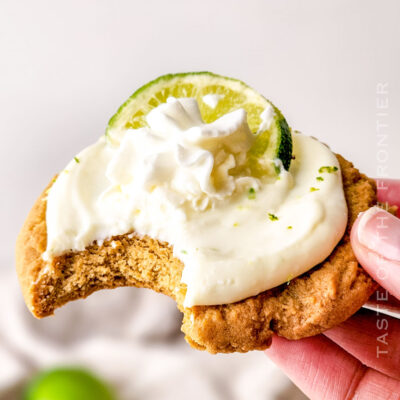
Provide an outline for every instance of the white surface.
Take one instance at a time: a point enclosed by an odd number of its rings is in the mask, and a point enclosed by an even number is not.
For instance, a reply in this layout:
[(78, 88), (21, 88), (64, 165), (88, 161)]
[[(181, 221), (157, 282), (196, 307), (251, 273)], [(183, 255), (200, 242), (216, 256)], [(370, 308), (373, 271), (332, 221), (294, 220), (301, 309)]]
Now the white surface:
[[(379, 174), (378, 150), (388, 150), (389, 159), (383, 163), (391, 177), (400, 177), (400, 158), (397, 154), (400, 144), (400, 25), (398, 21), (400, 6), (398, 1), (337, 0), (333, 2), (309, 1), (185, 1), (80, 1), (56, 2), (49, 0), (28, 1), (2, 0), (0, 4), (0, 111), (1, 125), (0, 168), (2, 187), (0, 199), (0, 270), (12, 271), (15, 237), (32, 203), (52, 176), (78, 151), (102, 134), (108, 119), (118, 107), (137, 87), (163, 73), (196, 70), (208, 70), (242, 79), (266, 95), (284, 112), (290, 125), (310, 135), (316, 136), (350, 159), (363, 171), (372, 176)], [(389, 117), (377, 117), (376, 85), (385, 82), (389, 84)], [(388, 148), (383, 148), (377, 137), (377, 122), (388, 120)], [(253, 354), (254, 382), (253, 388), (266, 380), (263, 374), (256, 374), (265, 358)], [(243, 374), (233, 380), (232, 386), (239, 385), (246, 392), (249, 381)], [(187, 350), (185, 355), (208, 358)], [(49, 321), (61, 321), (67, 311), (54, 319)]]

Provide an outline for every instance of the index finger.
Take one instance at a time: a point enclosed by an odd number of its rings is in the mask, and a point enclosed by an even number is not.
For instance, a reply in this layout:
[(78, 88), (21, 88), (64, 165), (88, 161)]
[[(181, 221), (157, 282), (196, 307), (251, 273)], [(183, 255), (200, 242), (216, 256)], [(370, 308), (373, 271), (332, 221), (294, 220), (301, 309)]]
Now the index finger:
[(326, 337), (320, 335), (299, 340), (290, 341), (278, 336), (274, 336), (271, 347), (264, 351), (266, 355), (285, 372), (292, 381), (311, 399), (327, 399), (334, 400), (357, 399), (391, 399), (394, 393), (400, 393), (400, 381), (367, 367), (354, 357)]

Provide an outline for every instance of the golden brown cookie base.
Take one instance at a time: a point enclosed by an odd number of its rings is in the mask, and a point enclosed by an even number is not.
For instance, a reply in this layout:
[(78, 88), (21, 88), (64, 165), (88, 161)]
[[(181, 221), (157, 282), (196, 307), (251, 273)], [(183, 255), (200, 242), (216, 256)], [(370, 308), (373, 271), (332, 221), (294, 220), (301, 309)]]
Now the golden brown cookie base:
[(45, 263), (41, 257), (46, 247), (46, 200), (44, 192), (32, 209), (18, 237), (16, 250), (17, 270), (26, 303), (33, 314), (39, 318), (51, 315), (55, 309), (72, 300), (83, 298), (100, 289), (128, 286), (146, 287), (174, 298), (184, 315), (182, 328), (187, 340), (193, 347), (213, 353), (243, 352), (265, 349), (270, 345), (273, 332), (290, 339), (297, 339), (318, 334), (347, 319), (364, 304), (376, 288), (376, 284), (358, 264), (350, 246), (350, 233), (351, 227), (358, 214), (376, 204), (376, 189), (374, 181), (359, 173), (350, 162), (338, 156), (342, 171), (344, 188), (349, 210), (349, 219), (345, 235), (326, 261), (291, 282), (236, 303), (216, 306), (196, 306), (189, 309), (182, 306), (186, 288), (180, 281), (183, 264), (173, 256), (169, 245), (150, 238), (127, 235), (114, 237), (100, 246), (93, 244), (83, 251), (70, 253), (55, 258), (52, 263)]

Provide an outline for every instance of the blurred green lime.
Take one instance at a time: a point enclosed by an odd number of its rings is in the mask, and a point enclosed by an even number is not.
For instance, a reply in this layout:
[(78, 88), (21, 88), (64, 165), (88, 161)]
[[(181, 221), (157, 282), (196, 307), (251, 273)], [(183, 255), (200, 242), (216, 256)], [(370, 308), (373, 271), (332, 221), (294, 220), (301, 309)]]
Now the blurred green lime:
[(106, 384), (85, 369), (69, 367), (62, 367), (48, 370), (41, 373), (30, 382), (27, 387), (23, 397), (24, 400), (116, 400), (110, 389)]

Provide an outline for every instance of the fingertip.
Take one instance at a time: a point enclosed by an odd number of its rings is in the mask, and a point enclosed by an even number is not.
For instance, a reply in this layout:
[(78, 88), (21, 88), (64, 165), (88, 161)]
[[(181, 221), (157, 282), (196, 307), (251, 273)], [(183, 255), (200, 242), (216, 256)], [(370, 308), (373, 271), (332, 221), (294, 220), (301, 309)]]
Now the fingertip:
[(360, 213), (357, 217), (357, 218), (353, 224), (351, 231), (350, 237), (353, 250), (354, 251), (358, 250), (361, 245), (358, 239), (358, 231), (360, 223), (360, 221), (363, 215), (363, 213)]
[[(360, 214), (353, 225), (350, 238), (353, 251), (358, 261), (371, 277), (398, 299), (400, 299), (400, 263), (394, 258), (398, 258), (399, 248), (396, 244), (399, 240), (399, 220), (389, 213), (377, 207), (373, 207), (364, 213)], [(371, 246), (367, 248), (366, 244)], [(360, 240), (360, 235), (363, 240)]]

